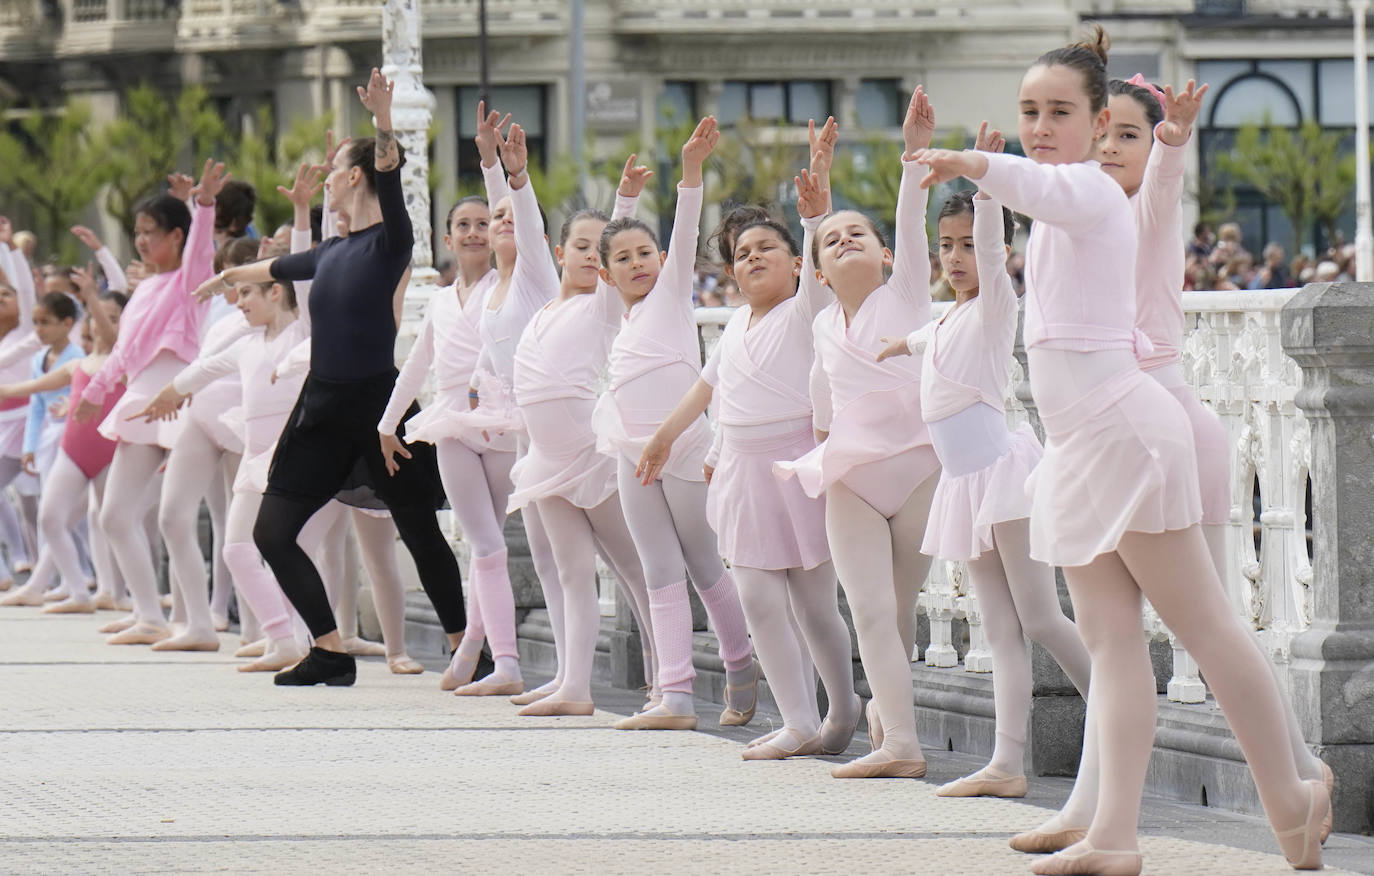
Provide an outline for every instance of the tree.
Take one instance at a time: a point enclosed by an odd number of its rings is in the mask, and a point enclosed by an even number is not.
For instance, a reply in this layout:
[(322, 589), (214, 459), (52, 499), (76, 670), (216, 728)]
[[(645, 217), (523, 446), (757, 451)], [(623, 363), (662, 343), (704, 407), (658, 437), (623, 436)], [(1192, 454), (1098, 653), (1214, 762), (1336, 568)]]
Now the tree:
[(144, 84), (125, 93), (124, 107), (120, 117), (105, 127), (99, 137), (109, 169), (109, 187), (106, 197), (106, 208), (128, 234), (132, 231), (135, 207), (141, 200), (163, 189), (168, 174), (180, 168), (193, 169), (212, 153), (221, 150), (230, 139), (227, 129), (204, 88), (190, 85), (173, 99)]
[[(901, 160), (904, 150), (901, 140), (874, 134), (849, 148), (838, 149), (832, 172), (832, 185), (837, 207), (842, 201), (867, 214), (890, 233), (896, 231), (893, 227), (901, 178)], [(967, 138), (962, 129), (957, 129), (931, 144), (936, 148), (960, 149), (965, 147)], [(931, 203), (936, 200), (932, 189)], [(845, 146), (841, 132), (841, 147)]]
[(1264, 125), (1249, 124), (1239, 128), (1231, 151), (1218, 155), (1218, 168), (1232, 180), (1246, 183), (1282, 210), (1293, 227), (1292, 253), (1300, 250), (1313, 224), (1319, 225), (1331, 240), (1335, 239), (1337, 222), (1346, 209), (1354, 190), (1355, 156), (1344, 154), (1343, 135), (1325, 132), (1315, 121), (1307, 121), (1298, 130), (1274, 124), (1266, 119)]
[(107, 155), (91, 133), (91, 110), (87, 103), (69, 100), (59, 111), (34, 111), (23, 117), (15, 130), (0, 129), (0, 191), (5, 192), (6, 210), (11, 201), (30, 210), (35, 218), (42, 242), (69, 264), (77, 255), (76, 242), (68, 230), (91, 204), (108, 174)]
[(287, 131), (278, 137), (273, 137), (271, 112), (269, 107), (263, 106), (256, 115), (256, 125), (245, 127), (238, 140), (237, 147), (223, 158), (234, 177), (255, 186), (257, 200), (254, 220), (261, 235), (271, 235), (279, 226), (292, 220), (294, 209), (290, 201), (277, 190), (278, 185), (289, 184), (303, 160), (322, 160), (326, 134), (332, 128), (334, 113), (327, 112), (317, 118), (295, 118)]

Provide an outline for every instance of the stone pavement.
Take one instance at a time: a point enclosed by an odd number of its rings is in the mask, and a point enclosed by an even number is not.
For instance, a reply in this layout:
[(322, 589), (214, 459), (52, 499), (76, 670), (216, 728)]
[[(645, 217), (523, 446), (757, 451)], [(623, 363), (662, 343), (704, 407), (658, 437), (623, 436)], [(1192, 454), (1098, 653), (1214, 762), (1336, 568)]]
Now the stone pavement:
[[(837, 781), (828, 777), (829, 758), (746, 764), (738, 758), (739, 742), (769, 728), (770, 716), (760, 715), (751, 728), (716, 730), (715, 708), (702, 706), (704, 733), (625, 733), (608, 729), (614, 714), (558, 719), (520, 719), (503, 699), (458, 699), (437, 691), (438, 673), (396, 678), (381, 661), (363, 661), (354, 689), (278, 689), (268, 676), (233, 672), (232, 635), (217, 654), (180, 654), (104, 646), (90, 616), (44, 616), (36, 609), (4, 608), (0, 621), (0, 873), (199, 872), (808, 873), (1022, 874), (1031, 860), (1007, 848), (1007, 836), (1038, 824), (1068, 792), (1065, 780), (1036, 780), (1026, 801), (938, 799), (934, 787), (977, 766), (966, 756), (930, 750), (930, 776), (924, 781)], [(1147, 799), (1142, 825), (1147, 873), (1290, 874), (1261, 820)], [(1337, 834), (1327, 846), (1328, 872), (1374, 872), (1374, 840)], [(599, 704), (625, 713), (637, 705), (638, 694), (598, 690)]]

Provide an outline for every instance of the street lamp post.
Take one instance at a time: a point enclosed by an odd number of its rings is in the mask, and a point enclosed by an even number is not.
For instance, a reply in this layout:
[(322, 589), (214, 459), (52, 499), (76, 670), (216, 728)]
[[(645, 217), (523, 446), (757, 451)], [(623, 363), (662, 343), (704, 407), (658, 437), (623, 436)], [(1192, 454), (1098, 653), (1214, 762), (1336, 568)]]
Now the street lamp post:
[(1356, 279), (1360, 282), (1374, 281), (1374, 233), (1371, 229), (1371, 198), (1368, 79), (1367, 66), (1366, 20), (1370, 0), (1350, 0), (1354, 29), (1354, 88), (1356, 131), (1356, 213), (1357, 221), (1355, 242), (1356, 246)]
[[(395, 82), (392, 115), (394, 133), (406, 152), (406, 162), (402, 172), (404, 196), (414, 235), (411, 288), (432, 287), (438, 275), (433, 267), (432, 246), (432, 224), (428, 178), (428, 132), (431, 125), (434, 97), (423, 85), (422, 46), (419, 26), (420, 0), (386, 0), (383, 9), (383, 60), (382, 73)], [(406, 304), (407, 313), (423, 304), (428, 295), (423, 291), (417, 296), (407, 295)]]

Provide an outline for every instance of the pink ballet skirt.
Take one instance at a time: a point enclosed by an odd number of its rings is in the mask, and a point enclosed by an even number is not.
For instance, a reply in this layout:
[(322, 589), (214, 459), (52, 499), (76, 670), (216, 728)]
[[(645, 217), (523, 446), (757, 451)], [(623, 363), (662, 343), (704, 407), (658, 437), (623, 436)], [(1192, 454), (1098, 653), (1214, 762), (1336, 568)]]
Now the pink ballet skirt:
[(1221, 525), (1229, 522), (1231, 514), (1229, 440), (1217, 414), (1201, 402), (1184, 379), (1180, 366), (1176, 362), (1145, 371), (1173, 394), (1183, 407), (1191, 424), (1196, 449), (1202, 506), (1202, 524)]
[(460, 440), (476, 453), (491, 451), (514, 452), (518, 438), (525, 430), (523, 419), (511, 393), (499, 378), (483, 371), (473, 375), (479, 394), (479, 406), (474, 409), (470, 408), (466, 386), (438, 390), (432, 402), (405, 423), (405, 440), (409, 442), (420, 441), (433, 444), (445, 439)]
[[(614, 392), (608, 391), (602, 394), (592, 414), (592, 427), (596, 435), (596, 450), (614, 459), (622, 457), (637, 466), (645, 447), (661, 423), (626, 424), (616, 400)], [(698, 417), (674, 443), (661, 474), (687, 481), (701, 482), (705, 480), (703, 468), (713, 441), (711, 426), (705, 417)]]
[(826, 533), (824, 498), (809, 498), (795, 479), (779, 480), (772, 472), (777, 460), (791, 460), (817, 446), (809, 419), (799, 429), (769, 436), (758, 436), (755, 428), (724, 427), (720, 458), (708, 488), (706, 507), (707, 520), (717, 534), (720, 553), (731, 565), (770, 570), (798, 568), (811, 569), (831, 559)]
[(141, 418), (132, 420), (128, 418), (145, 409), (149, 401), (175, 378), (187, 364), (170, 351), (164, 349), (137, 375), (129, 379), (125, 393), (99, 426), (99, 433), (109, 440), (142, 445), (157, 445), (170, 450), (185, 423), (183, 410), (177, 418), (168, 421), (147, 422)]
[(513, 489), (507, 509), (510, 513), (534, 501), (557, 496), (580, 508), (595, 508), (614, 495), (617, 489), (615, 459), (598, 451), (596, 436), (590, 428), (594, 400), (562, 397), (526, 405), (523, 411), (528, 433), (528, 449), (517, 461), (511, 471)]
[[(1185, 529), (1200, 522), (1202, 512), (1192, 428), (1183, 409), (1169, 392), (1138, 368), (1129, 349), (1079, 353), (1033, 347), (1030, 352), (1032, 387), (1048, 439), (1042, 460), (1025, 487), (1032, 497), (1030, 521), (1030, 552), (1033, 559), (1059, 566), (1087, 565), (1097, 556), (1115, 550), (1125, 532), (1157, 533)], [(1095, 378), (1101, 373), (1111, 374), (1102, 381)]]
[(943, 471), (935, 491), (921, 550), (926, 555), (952, 561), (968, 561), (993, 548), (992, 528), (994, 524), (1031, 517), (1031, 499), (1026, 490), (1026, 483), (1042, 458), (1042, 447), (1029, 426), (1024, 425), (1010, 434), (1010, 448), (987, 467), (962, 475), (953, 475), (947, 470)]

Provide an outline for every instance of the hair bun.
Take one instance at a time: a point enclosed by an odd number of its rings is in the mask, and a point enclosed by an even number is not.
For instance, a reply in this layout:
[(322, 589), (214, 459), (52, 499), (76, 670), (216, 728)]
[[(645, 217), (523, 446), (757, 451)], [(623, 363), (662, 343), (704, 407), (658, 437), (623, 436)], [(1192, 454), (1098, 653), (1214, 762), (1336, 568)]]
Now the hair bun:
[(1111, 45), (1111, 40), (1102, 24), (1098, 22), (1091, 22), (1092, 33), (1089, 38), (1074, 43), (1072, 47), (1082, 48), (1096, 55), (1105, 67), (1108, 62), (1108, 51)]

